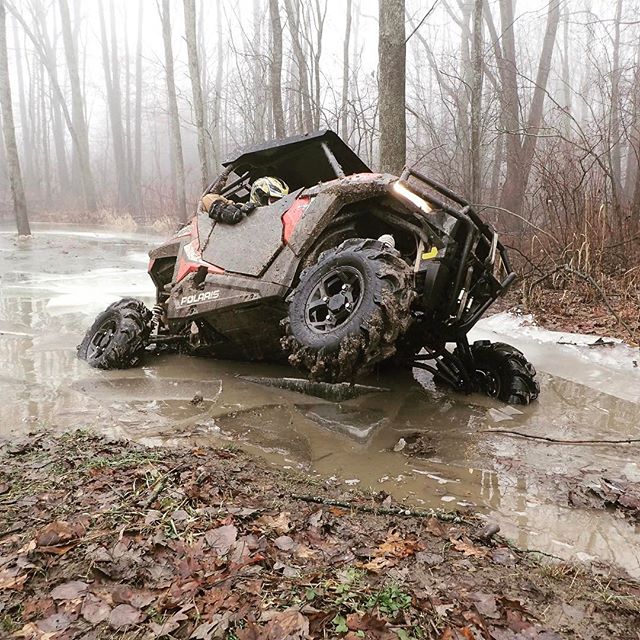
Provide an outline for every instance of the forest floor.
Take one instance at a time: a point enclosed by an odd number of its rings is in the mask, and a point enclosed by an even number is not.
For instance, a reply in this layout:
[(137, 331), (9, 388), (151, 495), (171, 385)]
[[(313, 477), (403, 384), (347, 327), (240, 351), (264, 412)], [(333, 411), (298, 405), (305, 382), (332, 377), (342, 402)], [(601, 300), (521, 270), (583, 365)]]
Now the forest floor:
[(524, 294), (531, 285), (531, 279), (513, 289), (491, 309), (498, 311), (513, 309), (532, 314), (539, 325), (546, 329), (617, 338), (634, 346), (640, 345), (640, 282), (630, 284), (627, 279), (619, 277), (607, 277), (599, 288), (588, 282), (573, 281), (570, 286), (559, 286), (555, 288), (537, 286), (530, 293)]
[(58, 640), (77, 638), (187, 638), (266, 639), (341, 638), (470, 640), (474, 639), (637, 638), (640, 621), (640, 584), (608, 568), (577, 566), (512, 546), (483, 520), (466, 513), (410, 511), (393, 503), (387, 494), (367, 494), (339, 488), (292, 471), (279, 471), (237, 449), (152, 448), (77, 431), (58, 435), (39, 433), (0, 447), (0, 637)]

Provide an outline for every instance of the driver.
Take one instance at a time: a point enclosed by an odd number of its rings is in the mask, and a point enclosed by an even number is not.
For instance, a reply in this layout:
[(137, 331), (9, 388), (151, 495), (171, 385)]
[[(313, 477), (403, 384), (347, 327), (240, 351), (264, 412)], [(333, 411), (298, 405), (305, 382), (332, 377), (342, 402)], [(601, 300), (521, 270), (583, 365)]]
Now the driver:
[(285, 182), (275, 177), (266, 176), (258, 179), (254, 182), (251, 188), (249, 202), (242, 204), (236, 203), (221, 195), (210, 193), (203, 196), (199, 204), (198, 211), (208, 213), (209, 217), (217, 222), (234, 225), (240, 222), (257, 207), (266, 206), (272, 204), (289, 193), (289, 189)]

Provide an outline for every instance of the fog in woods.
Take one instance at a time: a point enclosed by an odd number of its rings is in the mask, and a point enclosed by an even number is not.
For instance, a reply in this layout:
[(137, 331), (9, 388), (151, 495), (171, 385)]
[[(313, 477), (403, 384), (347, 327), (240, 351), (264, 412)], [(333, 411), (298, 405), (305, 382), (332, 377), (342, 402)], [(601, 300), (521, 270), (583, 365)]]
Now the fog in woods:
[(637, 234), (640, 203), (640, 72), (640, 28), (637, 1), (544, 0), (384, 0), (380, 4), (358, 0), (267, 0), (205, 2), (200, 0), (2, 0), (0, 18), (0, 71), (3, 125), (0, 164), (0, 216), (10, 222), (16, 210), (23, 233), (28, 220), (173, 226), (191, 215), (203, 187), (215, 177), (225, 156), (239, 146), (324, 128), (336, 130), (372, 168), (398, 173), (407, 161), (472, 199), (502, 232), (537, 239), (550, 249), (577, 253), (583, 244), (623, 246)]

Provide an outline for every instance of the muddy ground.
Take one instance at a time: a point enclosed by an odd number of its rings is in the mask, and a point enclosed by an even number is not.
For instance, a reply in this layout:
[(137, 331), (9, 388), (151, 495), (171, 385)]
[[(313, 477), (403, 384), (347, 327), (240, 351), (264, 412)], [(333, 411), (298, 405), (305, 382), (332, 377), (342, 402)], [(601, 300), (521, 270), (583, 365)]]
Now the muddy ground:
[(3, 445), (0, 454), (0, 628), (1, 637), (58, 640), (77, 638), (207, 638), (283, 640), (287, 638), (470, 639), (638, 638), (640, 619), (640, 584), (596, 565), (590, 570), (535, 553), (521, 551), (499, 536), (487, 522), (467, 513), (409, 511), (383, 492), (366, 494), (292, 471), (279, 471), (235, 448), (152, 448), (82, 432), (60, 434), (39, 433)]

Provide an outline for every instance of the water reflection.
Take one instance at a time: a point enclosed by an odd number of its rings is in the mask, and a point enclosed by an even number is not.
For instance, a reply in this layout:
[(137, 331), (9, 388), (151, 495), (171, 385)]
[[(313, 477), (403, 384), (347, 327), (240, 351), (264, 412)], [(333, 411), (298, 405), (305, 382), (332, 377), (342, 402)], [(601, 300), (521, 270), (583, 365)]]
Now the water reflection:
[[(450, 508), (471, 505), (500, 522), (503, 530), (522, 546), (533, 546), (561, 556), (595, 556), (617, 562), (639, 576), (640, 544), (635, 527), (609, 513), (580, 510), (567, 507), (567, 478), (608, 471), (639, 481), (638, 446), (560, 446), (486, 431), (506, 429), (564, 439), (608, 439), (640, 436), (638, 404), (627, 393), (607, 394), (594, 389), (591, 371), (585, 371), (585, 384), (576, 383), (583, 362), (564, 353), (562, 368), (574, 372), (568, 377), (558, 375), (559, 365), (548, 366), (548, 347), (528, 343), (519, 345), (540, 369), (543, 389), (538, 404), (511, 410), (485, 397), (461, 397), (435, 388), (428, 373), (369, 380), (370, 384), (390, 388), (337, 403), (243, 380), (240, 376), (295, 376), (288, 368), (172, 356), (149, 358), (144, 367), (122, 372), (97, 372), (75, 358), (75, 347), (96, 312), (121, 295), (138, 295), (150, 301), (154, 294), (143, 265), (149, 240), (141, 236), (123, 238), (86, 234), (45, 233), (41, 231), (28, 243), (18, 243), (8, 234), (0, 234), (0, 433), (4, 437), (39, 428), (88, 427), (151, 444), (218, 444), (232, 441), (267, 457), (275, 465), (297, 467), (335, 482), (353, 481), (364, 487), (386, 491), (417, 504)], [(421, 444), (401, 449), (399, 439)]]

